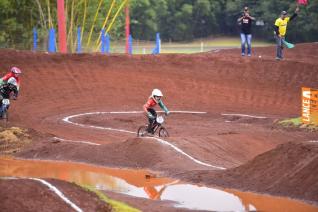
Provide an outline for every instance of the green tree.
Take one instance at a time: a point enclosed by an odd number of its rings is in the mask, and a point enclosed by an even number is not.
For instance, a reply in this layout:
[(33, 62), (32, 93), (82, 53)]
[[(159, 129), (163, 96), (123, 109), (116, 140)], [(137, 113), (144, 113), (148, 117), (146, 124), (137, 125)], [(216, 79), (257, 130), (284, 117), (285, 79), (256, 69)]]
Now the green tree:
[(194, 2), (193, 9), (193, 36), (196, 37), (205, 37), (209, 35), (214, 32), (217, 32), (216, 26), (217, 27), (215, 12), (214, 14), (213, 11), (215, 8), (214, 9), (214, 5), (210, 2), (206, 0), (199, 0)]
[[(295, 1), (285, 0), (269, 0), (265, 1), (253, 0), (130, 0), (131, 30), (132, 34), (135, 39), (154, 40), (156, 32), (160, 32), (162, 40), (182, 41), (205, 37), (212, 35), (238, 35), (239, 29), (236, 19), (241, 15), (243, 6), (249, 6), (252, 15), (259, 21), (263, 21), (264, 26), (258, 26), (253, 23), (253, 38), (273, 39), (273, 26), (276, 19), (282, 10), (287, 10), (291, 16), (296, 6)], [(47, 36), (49, 27), (54, 27), (57, 31), (57, 15), (56, 0), (0, 0), (0, 47), (9, 47), (16, 48), (31, 49), (32, 45), (32, 28), (36, 27), (38, 30), (40, 44), (44, 47), (47, 45)], [(119, 8), (123, 0), (65, 0), (69, 48), (74, 49), (76, 39), (76, 31), (78, 26), (82, 27), (84, 35), (82, 39), (84, 45), (87, 40), (93, 25), (92, 39), (89, 48), (96, 48), (97, 41), (111, 5), (113, 1), (115, 1), (115, 5), (111, 12), (106, 27), (107, 30), (113, 20), (115, 22), (109, 32), (112, 39), (123, 39), (125, 36), (125, 13), (121, 11), (115, 21), (114, 17)], [(293, 42), (304, 42), (317, 41), (318, 25), (318, 0), (311, 0), (307, 6), (301, 6), (301, 10), (298, 17), (288, 25), (287, 38)]]
[(36, 15), (33, 9), (33, 3), (27, 0), (0, 0), (0, 24), (1, 28), (0, 35), (0, 43), (1, 47), (24, 48), (30, 48), (30, 40), (32, 32), (27, 29), (32, 28), (33, 23), (33, 19)]
[(155, 38), (155, 34), (160, 29), (158, 29), (160, 17), (160, 12), (166, 10), (166, 1), (162, 0), (136, 0), (132, 2), (131, 3), (131, 29), (133, 36), (133, 37), (144, 40), (152, 40)]

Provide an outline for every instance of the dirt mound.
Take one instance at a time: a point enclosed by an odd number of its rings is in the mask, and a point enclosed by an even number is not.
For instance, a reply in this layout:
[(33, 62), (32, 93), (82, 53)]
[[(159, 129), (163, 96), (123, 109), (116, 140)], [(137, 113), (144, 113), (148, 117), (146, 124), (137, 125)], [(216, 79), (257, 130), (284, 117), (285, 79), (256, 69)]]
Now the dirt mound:
[(116, 144), (105, 144), (97, 146), (93, 145), (75, 145), (69, 142), (55, 141), (42, 141), (35, 144), (21, 152), (15, 155), (19, 157), (37, 159), (47, 159), (51, 160), (53, 159), (67, 161), (71, 160), (81, 162), (112, 167), (125, 167), (141, 169), (166, 170), (166, 171), (175, 169), (172, 163), (177, 164), (178, 168), (188, 170), (192, 168), (201, 167), (198, 165), (193, 165), (193, 162), (189, 160), (185, 160), (184, 156), (175, 153), (175, 151), (161, 144), (150, 138), (131, 138)]
[(8, 154), (17, 152), (21, 150), (22, 148), (31, 143), (31, 139), (29, 134), (28, 134), (27, 130), (16, 127), (10, 127), (12, 128), (5, 129), (1, 129), (0, 132), (0, 154)]
[[(196, 179), (208, 184), (215, 184), (226, 187), (231, 187), (244, 190), (249, 190), (258, 192), (290, 197), (312, 201), (318, 203), (318, 143), (288, 143), (280, 145), (276, 148), (260, 155), (256, 157), (252, 160), (241, 166), (218, 173), (205, 171), (197, 173), (192, 173), (192, 176), (199, 175)], [(190, 179), (188, 175), (186, 178)]]

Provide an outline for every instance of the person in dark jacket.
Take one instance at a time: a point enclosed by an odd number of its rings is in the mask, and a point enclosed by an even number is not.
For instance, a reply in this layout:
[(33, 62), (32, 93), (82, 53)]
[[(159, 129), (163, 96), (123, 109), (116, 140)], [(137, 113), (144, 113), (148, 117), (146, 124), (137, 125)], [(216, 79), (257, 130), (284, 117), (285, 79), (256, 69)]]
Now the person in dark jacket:
[(251, 30), (252, 26), (252, 21), (255, 21), (255, 18), (251, 16), (250, 16), (248, 7), (244, 7), (244, 10), (242, 16), (237, 20), (241, 27), (241, 34), (240, 32), (241, 40), (241, 52), (242, 56), (245, 56), (246, 43), (247, 45), (247, 55), (250, 56), (251, 56), (251, 46), (252, 34)]

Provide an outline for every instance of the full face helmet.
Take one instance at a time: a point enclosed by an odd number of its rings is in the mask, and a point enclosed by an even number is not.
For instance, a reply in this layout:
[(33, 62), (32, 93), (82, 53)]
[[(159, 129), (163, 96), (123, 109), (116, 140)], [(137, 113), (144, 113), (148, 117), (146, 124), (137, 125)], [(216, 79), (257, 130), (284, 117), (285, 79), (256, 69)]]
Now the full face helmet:
[(162, 92), (158, 89), (154, 89), (152, 92), (151, 97), (158, 103), (163, 96)]
[(16, 75), (18, 75), (22, 73), (22, 72), (19, 68), (15, 67), (12, 67), (11, 70), (11, 72), (15, 74)]

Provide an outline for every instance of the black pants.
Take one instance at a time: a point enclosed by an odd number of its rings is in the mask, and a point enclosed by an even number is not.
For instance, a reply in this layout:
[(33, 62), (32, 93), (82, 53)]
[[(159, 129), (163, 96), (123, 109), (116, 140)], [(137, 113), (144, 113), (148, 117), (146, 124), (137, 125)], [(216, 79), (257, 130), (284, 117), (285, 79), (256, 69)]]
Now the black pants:
[(149, 124), (148, 125), (147, 131), (150, 133), (154, 133), (152, 131), (152, 129), (156, 121), (157, 115), (156, 111), (152, 108), (148, 108), (150, 109), (146, 110), (152, 114), (154, 118), (150, 118), (148, 117)]

